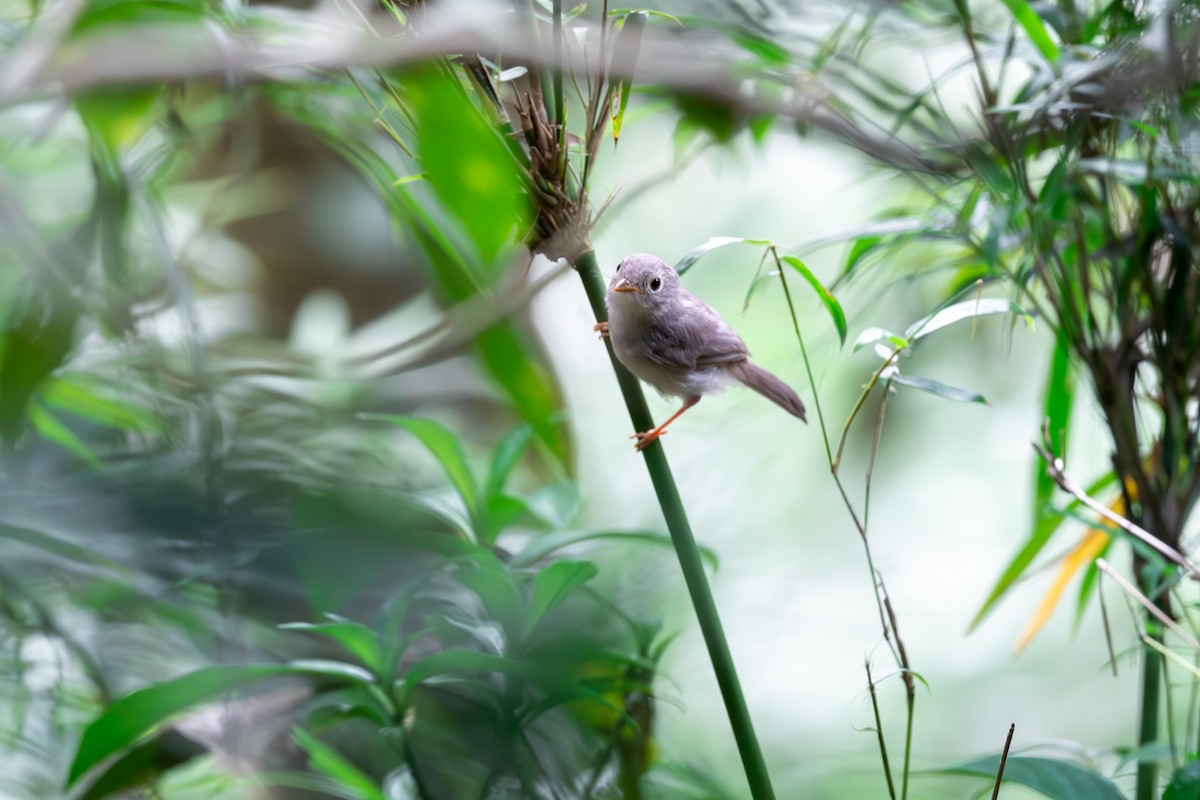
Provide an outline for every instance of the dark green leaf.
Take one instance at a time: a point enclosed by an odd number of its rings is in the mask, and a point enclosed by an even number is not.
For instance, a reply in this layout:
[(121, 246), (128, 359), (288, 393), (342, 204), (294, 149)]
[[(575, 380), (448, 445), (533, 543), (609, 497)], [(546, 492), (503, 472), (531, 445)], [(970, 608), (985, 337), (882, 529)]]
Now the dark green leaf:
[(168, 771), (206, 753), (207, 749), (197, 742), (174, 731), (167, 731), (128, 751), (100, 773), (77, 800), (100, 800), (116, 795), (124, 797), (131, 796), (129, 792), (151, 784)]
[[(1004, 782), (1022, 785), (1041, 793), (1054, 800), (1124, 800), (1124, 795), (1110, 780), (1070, 762), (1038, 757), (1009, 756), (1006, 762), (1003, 777)], [(937, 771), (942, 774), (965, 775), (994, 781), (999, 767), (1000, 756), (989, 756)]]
[(1174, 771), (1161, 800), (1196, 800), (1200, 795), (1200, 760), (1194, 760)]
[(572, 592), (598, 574), (598, 568), (590, 562), (582, 561), (562, 561), (551, 565), (540, 571), (534, 579), (534, 586), (527, 612), (525, 629), (528, 634), (540, 623), (544, 616), (560, 606)]
[(21, 320), (11, 329), (0, 333), (0, 442), (13, 443), (24, 427), (27, 406), (30, 399), (43, 383), (63, 362), (70, 350), (73, 338), (74, 320), (63, 308), (61, 303), (47, 306), (43, 301), (34, 301)]
[(986, 398), (980, 394), (945, 384), (935, 380), (898, 374), (890, 376), (890, 382), (924, 391), (952, 401), (973, 403), (988, 404)]
[(847, 334), (847, 326), (844, 313), (839, 303), (832, 293), (821, 283), (811, 271), (799, 258), (790, 255), (781, 257), (781, 261), (792, 267), (800, 274), (816, 293), (832, 319), (838, 332), (840, 343), (844, 345)]
[(115, 701), (84, 730), (68, 775), (68, 788), (93, 766), (130, 746), (159, 725), (180, 713), (216, 699), (221, 696), (267, 679), (286, 675), (329, 677), (341, 679), (369, 680), (371, 676), (352, 666), (314, 660), (284, 664), (261, 664), (208, 667), (137, 690)]

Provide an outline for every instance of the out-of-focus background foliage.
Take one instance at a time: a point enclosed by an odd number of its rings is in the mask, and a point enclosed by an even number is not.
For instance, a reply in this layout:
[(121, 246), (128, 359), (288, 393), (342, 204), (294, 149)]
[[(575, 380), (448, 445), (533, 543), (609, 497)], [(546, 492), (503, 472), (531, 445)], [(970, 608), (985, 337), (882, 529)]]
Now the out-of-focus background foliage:
[[(1036, 282), (1016, 186), (1007, 171), (1026, 163), (1047, 206), (1056, 158), (1122, 179), (1134, 200), (1151, 196), (1159, 175), (1185, 215), (1192, 187), (1195, 10), (1186, 4), (980, 2), (891, 4), (666, 3), (645, 10), (559, 4), (0, 0), (0, 798), (71, 796), (435, 798), (746, 797), (745, 778), (718, 687), (615, 379), (572, 261), (587, 238), (606, 277), (626, 253), (645, 250), (674, 263), (715, 236), (778, 242), (776, 263), (761, 243), (724, 243), (693, 263), (682, 280), (740, 331), (757, 361), (797, 388), (810, 408), (808, 427), (745, 390), (704, 399), (664, 438), (779, 797), (888, 797), (864, 661), (871, 662), (897, 796), (950, 799), (991, 787), (988, 764), (1014, 722), (1013, 753), (1082, 766), (1132, 794), (1138, 760), (1177, 769), (1196, 757), (1194, 676), (1173, 664), (1160, 744), (1139, 734), (1139, 637), (1120, 588), (1060, 563), (1096, 518), (1072, 507), (1047, 545), (1062, 506), (1030, 442), (1070, 443), (1069, 471), (1086, 484), (1114, 470), (1103, 408), (1052, 359), (1062, 322)], [(861, 520), (868, 479), (871, 554), (896, 618), (883, 625), (861, 539), (831, 473), (822, 426), (834, 445), (864, 386), (874, 387), (846, 438), (838, 473)], [(1111, 131), (1070, 134), (1093, 89), (1161, 67), (1170, 87), (1129, 87)], [(976, 619), (1015, 555), (1038, 529), (1047, 533), (1001, 601)], [(912, 705), (889, 650), (898, 630), (915, 679)], [(999, 118), (1022, 127), (1022, 153), (997, 151)], [(1015, 773), (1004, 798), (1034, 797), (1051, 783)], [(811, 370), (800, 352), (778, 270), (786, 271)], [(955, 323), (909, 328), (942, 307), (966, 309)], [(1116, 200), (1115, 228), (1139, 218), (1137, 202)], [(1106, 596), (1116, 676), (1095, 593)], [(1042, 600), (1055, 578), (1073, 581), (1063, 600)], [(582, 185), (596, 217), (571, 215)], [(1163, 107), (1177, 127), (1143, 131)], [(1085, 773), (1060, 797), (1088, 797)], [(1118, 253), (1101, 234), (1079, 248)], [(1132, 576), (1128, 546), (1108, 556)], [(1179, 74), (1153, 60), (1181, 51)], [(1190, 229), (1165, 227), (1184, 250)], [(649, 399), (657, 418), (675, 401)]]

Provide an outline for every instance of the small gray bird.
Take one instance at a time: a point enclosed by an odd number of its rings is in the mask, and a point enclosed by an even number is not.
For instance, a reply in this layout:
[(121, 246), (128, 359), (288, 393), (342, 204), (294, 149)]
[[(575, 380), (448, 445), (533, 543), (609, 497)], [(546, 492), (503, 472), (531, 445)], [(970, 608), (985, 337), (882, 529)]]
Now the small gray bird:
[(662, 394), (683, 398), (683, 407), (655, 429), (635, 434), (637, 450), (643, 449), (666, 431), (666, 427), (705, 395), (719, 390), (731, 382), (740, 382), (766, 397), (805, 422), (805, 408), (796, 393), (777, 377), (748, 361), (749, 353), (743, 341), (714, 310), (682, 287), (677, 272), (654, 255), (639, 253), (624, 258), (613, 275), (606, 298), (610, 322), (595, 326), (602, 336), (610, 337), (616, 357), (637, 377), (655, 387)]

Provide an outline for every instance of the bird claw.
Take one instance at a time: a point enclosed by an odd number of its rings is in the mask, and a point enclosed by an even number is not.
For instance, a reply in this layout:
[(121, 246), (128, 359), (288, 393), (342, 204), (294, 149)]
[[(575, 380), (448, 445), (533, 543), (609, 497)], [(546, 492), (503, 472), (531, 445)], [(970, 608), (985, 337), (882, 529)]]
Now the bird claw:
[(604, 339), (609, 338), (610, 333), (609, 330), (609, 322), (601, 322), (594, 325), (593, 330), (599, 333), (599, 338)]
[(635, 450), (640, 452), (661, 436), (666, 434), (669, 431), (656, 429), (648, 431), (635, 433), (628, 438), (637, 440), (635, 443)]

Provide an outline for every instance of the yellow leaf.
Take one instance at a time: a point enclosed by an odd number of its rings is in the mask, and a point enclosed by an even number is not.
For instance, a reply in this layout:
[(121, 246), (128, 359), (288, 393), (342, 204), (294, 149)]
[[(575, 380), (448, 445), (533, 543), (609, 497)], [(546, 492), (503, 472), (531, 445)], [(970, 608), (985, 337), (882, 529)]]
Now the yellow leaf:
[[(1076, 545), (1064, 558), (1050, 586), (1017, 641), (1014, 650), (1019, 654), (1043, 628), (1056, 607), (1069, 581), (1076, 573), (1099, 555), (1110, 540), (1110, 535), (1100, 528), (1092, 528), (1087, 531)], [(1118, 515), (1123, 514), (1124, 507), (1123, 498), (1118, 497), (1108, 507)]]

